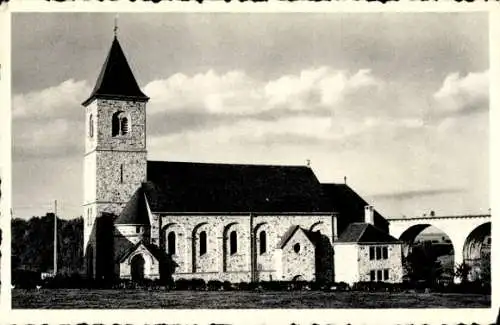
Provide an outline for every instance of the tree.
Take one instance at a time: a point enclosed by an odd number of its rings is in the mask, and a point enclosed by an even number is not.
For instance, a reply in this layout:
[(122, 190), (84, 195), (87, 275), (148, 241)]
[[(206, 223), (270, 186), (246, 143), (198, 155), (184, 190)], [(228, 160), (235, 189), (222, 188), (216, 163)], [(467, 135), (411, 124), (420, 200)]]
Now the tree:
[(491, 286), (491, 259), (490, 254), (483, 254), (481, 255), (480, 268), (480, 280), (483, 285), (487, 286)]
[(429, 286), (433, 286), (441, 276), (443, 272), (441, 262), (437, 259), (437, 255), (421, 246), (414, 246), (408, 255), (403, 261), (403, 265), (406, 276), (410, 282), (425, 282)]
[(454, 274), (455, 276), (456, 277), (460, 279), (461, 283), (467, 283), (469, 280), (469, 275), (472, 269), (470, 265), (465, 262), (463, 262), (461, 263), (456, 265)]
[[(12, 252), (12, 269), (23, 269), (41, 272), (47, 272), (52, 270), (53, 264), (53, 235), (54, 215), (50, 213), (43, 217), (34, 217), (28, 220), (17, 219), (13, 219), (11, 224)], [(71, 274), (81, 271), (83, 264), (83, 219), (81, 218), (66, 220), (58, 219), (58, 259), (59, 273), (66, 274)]]

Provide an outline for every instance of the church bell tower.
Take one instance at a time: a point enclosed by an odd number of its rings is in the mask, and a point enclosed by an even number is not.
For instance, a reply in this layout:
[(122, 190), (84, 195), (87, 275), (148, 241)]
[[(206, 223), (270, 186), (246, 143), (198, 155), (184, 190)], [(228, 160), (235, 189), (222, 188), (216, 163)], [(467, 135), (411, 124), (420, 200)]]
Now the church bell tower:
[(146, 180), (147, 161), (146, 140), (146, 104), (149, 99), (140, 89), (129, 65), (119, 42), (115, 34), (110, 50), (99, 75), (90, 97), (81, 104), (85, 107), (85, 136), (83, 216), (84, 220), (84, 251), (88, 276), (94, 278), (100, 278), (104, 273), (102, 265), (108, 263), (103, 255), (104, 251), (108, 249), (104, 243), (101, 246), (99, 223), (100, 217), (107, 215), (119, 215), (122, 209), (142, 183)]

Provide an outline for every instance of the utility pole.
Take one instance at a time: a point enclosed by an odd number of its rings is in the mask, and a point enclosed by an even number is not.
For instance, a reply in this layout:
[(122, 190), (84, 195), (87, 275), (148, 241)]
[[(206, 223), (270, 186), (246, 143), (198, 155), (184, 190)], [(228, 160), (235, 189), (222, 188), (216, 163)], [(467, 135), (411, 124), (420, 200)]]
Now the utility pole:
[(53, 260), (53, 272), (55, 277), (57, 274), (57, 200), (55, 200), (54, 203), (54, 245), (54, 250), (53, 255), (54, 253)]

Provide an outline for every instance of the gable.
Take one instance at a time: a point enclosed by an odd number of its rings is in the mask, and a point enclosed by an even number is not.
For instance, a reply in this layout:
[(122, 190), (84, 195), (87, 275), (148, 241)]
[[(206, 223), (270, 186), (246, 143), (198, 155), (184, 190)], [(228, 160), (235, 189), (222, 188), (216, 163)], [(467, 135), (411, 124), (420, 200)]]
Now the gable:
[(126, 260), (131, 256), (136, 254), (137, 253), (142, 254), (140, 253), (146, 252), (155, 260), (158, 262), (162, 260), (162, 256), (160, 254), (160, 250), (156, 247), (154, 245), (143, 243), (145, 242), (138, 242), (137, 244), (131, 247), (127, 250), (126, 250), (116, 258), (117, 262), (122, 263)]
[(284, 234), (281, 238), (276, 248), (282, 249), (286, 247), (290, 242), (293, 242), (298, 239), (302, 242), (307, 241), (311, 243), (315, 246), (320, 238), (319, 237), (319, 233), (312, 232), (304, 229), (299, 226), (291, 226)]

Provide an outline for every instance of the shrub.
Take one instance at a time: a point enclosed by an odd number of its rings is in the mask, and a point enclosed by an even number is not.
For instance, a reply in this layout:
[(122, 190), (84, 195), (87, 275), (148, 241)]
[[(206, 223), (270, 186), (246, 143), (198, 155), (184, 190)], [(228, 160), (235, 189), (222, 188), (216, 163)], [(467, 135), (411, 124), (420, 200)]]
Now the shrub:
[(222, 285), (223, 290), (228, 291), (232, 290), (236, 288), (236, 286), (232, 284), (232, 283), (228, 281), (224, 281)]
[(211, 280), (207, 282), (207, 290), (215, 291), (219, 291), (223, 289), (223, 284), (221, 281), (217, 280)]
[(175, 289), (178, 290), (206, 290), (207, 286), (204, 280), (202, 279), (198, 279), (194, 278), (196, 279), (180, 279), (176, 281), (175, 282)]
[(353, 290), (357, 291), (376, 292), (398, 292), (402, 291), (404, 287), (403, 285), (399, 283), (377, 282), (358, 282), (353, 284), (352, 289)]
[(181, 279), (176, 280), (174, 284), (174, 288), (177, 290), (190, 290), (190, 280), (181, 278)]

